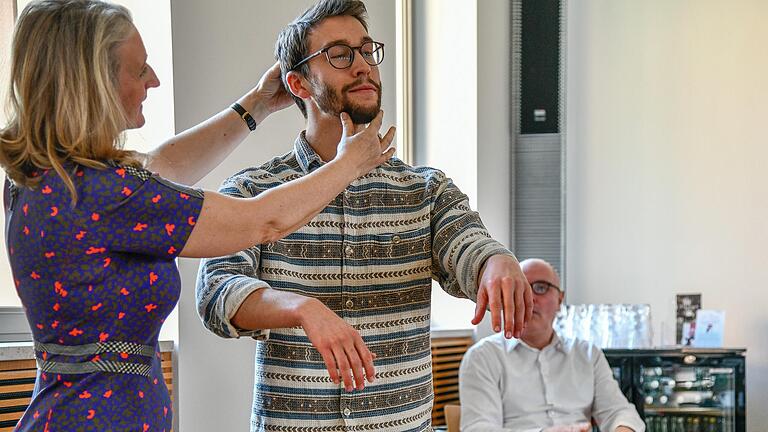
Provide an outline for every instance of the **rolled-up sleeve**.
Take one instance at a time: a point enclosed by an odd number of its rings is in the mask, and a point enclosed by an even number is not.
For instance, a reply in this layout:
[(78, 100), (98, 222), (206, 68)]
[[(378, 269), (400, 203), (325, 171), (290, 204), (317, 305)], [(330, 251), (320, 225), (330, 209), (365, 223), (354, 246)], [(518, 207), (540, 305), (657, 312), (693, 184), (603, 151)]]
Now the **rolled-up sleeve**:
[[(270, 330), (244, 330), (236, 328), (231, 322), (232, 318), (249, 295), (259, 289), (270, 288), (268, 283), (258, 278), (261, 246), (258, 245), (228, 256), (201, 260), (196, 285), (196, 302), (198, 313), (205, 327), (218, 336), (226, 338), (252, 337), (256, 339), (267, 339)], [(218, 191), (224, 194), (242, 198), (255, 196), (253, 189), (236, 177), (227, 180)]]

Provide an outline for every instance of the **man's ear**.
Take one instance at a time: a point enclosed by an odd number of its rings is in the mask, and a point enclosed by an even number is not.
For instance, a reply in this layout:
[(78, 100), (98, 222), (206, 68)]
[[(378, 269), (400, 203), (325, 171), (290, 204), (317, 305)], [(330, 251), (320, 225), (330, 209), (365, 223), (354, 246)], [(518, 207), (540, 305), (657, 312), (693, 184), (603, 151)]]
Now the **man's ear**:
[(288, 90), (295, 96), (302, 99), (306, 99), (310, 98), (311, 94), (308, 88), (308, 83), (305, 77), (299, 73), (294, 71), (289, 71), (286, 75), (285, 79), (288, 86)]

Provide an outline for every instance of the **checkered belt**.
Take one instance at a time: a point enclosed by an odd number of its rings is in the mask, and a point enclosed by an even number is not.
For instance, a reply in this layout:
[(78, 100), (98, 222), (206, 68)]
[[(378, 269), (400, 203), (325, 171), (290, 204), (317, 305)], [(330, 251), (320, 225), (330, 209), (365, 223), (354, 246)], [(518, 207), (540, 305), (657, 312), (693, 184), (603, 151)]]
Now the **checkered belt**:
[[(138, 363), (100, 360), (73, 363), (48, 361), (37, 357), (37, 366), (42, 372), (69, 374), (85, 374), (97, 372), (104, 372), (133, 374), (150, 377), (151, 365)], [(155, 354), (155, 347), (129, 342), (113, 341), (79, 345), (66, 345), (34, 343), (36, 352), (42, 352), (56, 355), (73, 356), (80, 356), (95, 355), (105, 353), (124, 353), (152, 358)]]

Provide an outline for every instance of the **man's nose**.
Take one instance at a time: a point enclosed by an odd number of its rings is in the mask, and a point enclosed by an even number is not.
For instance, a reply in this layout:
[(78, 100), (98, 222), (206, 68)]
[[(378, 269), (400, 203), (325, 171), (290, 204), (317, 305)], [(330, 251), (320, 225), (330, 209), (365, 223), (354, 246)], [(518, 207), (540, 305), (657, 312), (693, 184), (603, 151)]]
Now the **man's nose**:
[(372, 70), (372, 66), (367, 63), (360, 52), (356, 50), (353, 60), (353, 64), (351, 66), (351, 71), (354, 76), (364, 75), (370, 74), (371, 70)]

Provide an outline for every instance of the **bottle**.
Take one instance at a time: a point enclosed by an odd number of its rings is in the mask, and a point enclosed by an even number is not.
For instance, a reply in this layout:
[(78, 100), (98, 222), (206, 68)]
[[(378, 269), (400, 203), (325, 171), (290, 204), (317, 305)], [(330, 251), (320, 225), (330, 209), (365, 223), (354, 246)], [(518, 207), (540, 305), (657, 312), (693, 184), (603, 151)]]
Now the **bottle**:
[(674, 432), (686, 432), (685, 429), (685, 422), (684, 417), (676, 417), (675, 420), (675, 428)]
[(657, 418), (657, 424), (658, 428), (657, 428), (659, 432), (671, 432), (669, 431), (668, 422), (668, 417), (664, 416), (660, 416), (658, 417)]
[(693, 423), (691, 426), (691, 432), (701, 432), (701, 419), (697, 417), (694, 417), (693, 419)]
[(678, 432), (688, 432), (686, 431), (685, 418), (683, 417), (678, 417), (677, 421), (678, 425)]
[(691, 417), (693, 418), (689, 418), (689, 428), (688, 432), (701, 432), (700, 424), (700, 420), (699, 417)]
[(649, 415), (645, 417), (646, 431), (647, 432), (658, 432), (657, 428), (656, 427), (656, 422), (657, 418), (658, 417)]
[(709, 416), (707, 424), (708, 423), (706, 430), (706, 432), (718, 432), (717, 423), (717, 419), (714, 417), (710, 417)]

